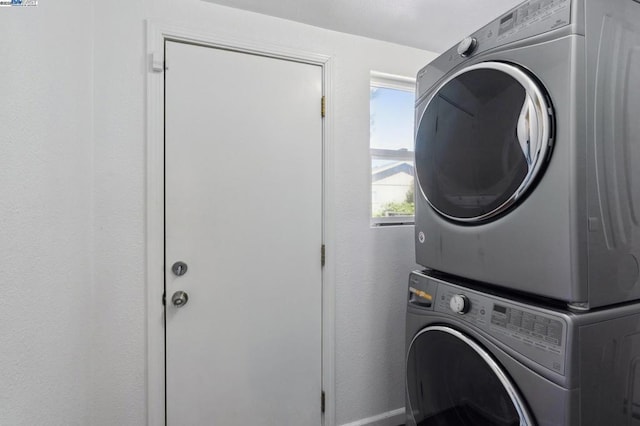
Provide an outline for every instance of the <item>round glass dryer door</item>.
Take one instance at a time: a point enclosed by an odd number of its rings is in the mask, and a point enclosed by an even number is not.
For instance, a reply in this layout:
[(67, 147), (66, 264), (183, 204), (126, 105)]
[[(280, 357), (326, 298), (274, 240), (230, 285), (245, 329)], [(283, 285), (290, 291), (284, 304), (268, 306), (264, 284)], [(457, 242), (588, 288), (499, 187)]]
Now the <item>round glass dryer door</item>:
[(443, 326), (430, 326), (422, 330), (412, 341), (407, 357), (407, 392), (409, 396), (408, 414), (416, 426), (533, 426), (533, 421), (516, 389), (505, 374), (489, 354), (475, 342), (456, 330)]
[(466, 68), (449, 77), (432, 95), (420, 119), (416, 134), (415, 154), (418, 183), (423, 195), (434, 209), (443, 216), (454, 221), (470, 223), (485, 221), (504, 212), (521, 200), (542, 170), (550, 152), (552, 137), (552, 124), (551, 109), (544, 92), (528, 74), (516, 66), (498, 62), (484, 62)]

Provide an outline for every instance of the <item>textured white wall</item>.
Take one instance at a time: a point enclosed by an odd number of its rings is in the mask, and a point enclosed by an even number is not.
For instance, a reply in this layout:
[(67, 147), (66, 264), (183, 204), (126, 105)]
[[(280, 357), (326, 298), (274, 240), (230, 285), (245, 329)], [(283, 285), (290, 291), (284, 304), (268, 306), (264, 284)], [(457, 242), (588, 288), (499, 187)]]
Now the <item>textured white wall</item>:
[(0, 168), (0, 217), (2, 270), (0, 308), (0, 424), (51, 425), (144, 425), (146, 417), (145, 366), (145, 81), (147, 61), (144, 40), (144, 19), (166, 22), (196, 31), (335, 56), (334, 91), (333, 95), (334, 133), (336, 334), (336, 376), (337, 424), (345, 423), (403, 407), (404, 298), (407, 274), (413, 267), (412, 227), (377, 229), (369, 228), (368, 85), (370, 70), (411, 76), (435, 54), (231, 9), (196, 0), (139, 0), (121, 1), (41, 0), (40, 7), (20, 10), (2, 9), (0, 15)]
[(0, 148), (0, 400), (0, 425), (86, 425), (89, 421), (90, 380), (90, 354), (93, 316), (91, 240), (92, 166), (92, 3), (79, 0), (41, 1), (39, 7), (0, 9)]
[(146, 370), (145, 299), (145, 173), (145, 57), (143, 38), (145, 30), (143, 19), (143, 1), (94, 1), (95, 14), (94, 33), (94, 68), (95, 202), (94, 206), (95, 234), (95, 269), (96, 327), (94, 350), (93, 393), (91, 412), (91, 425), (144, 425), (146, 421), (145, 374)]

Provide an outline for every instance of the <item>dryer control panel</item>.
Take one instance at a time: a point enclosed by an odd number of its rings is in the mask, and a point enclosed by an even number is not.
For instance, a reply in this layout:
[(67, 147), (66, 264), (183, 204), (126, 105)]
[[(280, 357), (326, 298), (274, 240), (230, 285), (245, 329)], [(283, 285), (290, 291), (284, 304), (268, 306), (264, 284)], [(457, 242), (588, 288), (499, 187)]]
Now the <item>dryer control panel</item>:
[[(567, 324), (562, 316), (552, 311), (480, 292), (417, 273), (411, 273), (409, 305), (431, 310), (473, 325), (531, 360), (561, 375), (565, 375)], [(422, 292), (433, 298), (427, 305), (427, 301), (415, 293)]]
[(518, 34), (526, 32), (528, 36), (532, 29), (532, 34), (539, 34), (565, 25), (570, 22), (570, 0), (532, 0), (523, 4), (516, 9), (502, 16), (497, 22), (497, 36), (496, 41), (499, 42), (511, 37), (520, 39)]
[(567, 31), (574, 31), (571, 27), (571, 0), (530, 0), (509, 11), (459, 42), (418, 72), (417, 79), (417, 98), (419, 99), (441, 78), (451, 70), (479, 54), (504, 45), (547, 33), (564, 27), (568, 27)]
[(482, 52), (498, 46), (532, 37), (569, 25), (571, 21), (571, 0), (531, 0), (508, 12), (476, 32), (471, 36), (478, 40), (477, 52)]

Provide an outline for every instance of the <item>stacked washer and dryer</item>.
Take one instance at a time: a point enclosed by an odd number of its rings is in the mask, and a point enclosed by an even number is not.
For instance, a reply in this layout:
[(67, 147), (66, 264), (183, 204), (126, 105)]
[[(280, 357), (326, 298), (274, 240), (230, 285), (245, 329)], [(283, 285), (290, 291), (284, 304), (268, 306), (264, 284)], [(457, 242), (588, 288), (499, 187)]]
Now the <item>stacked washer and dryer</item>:
[(417, 76), (415, 165), (417, 174), (415, 241), (417, 263), (427, 268), (411, 274), (408, 291), (406, 390), (407, 425), (452, 426), (610, 426), (640, 425), (640, 0), (530, 0), (501, 16), (428, 64)]

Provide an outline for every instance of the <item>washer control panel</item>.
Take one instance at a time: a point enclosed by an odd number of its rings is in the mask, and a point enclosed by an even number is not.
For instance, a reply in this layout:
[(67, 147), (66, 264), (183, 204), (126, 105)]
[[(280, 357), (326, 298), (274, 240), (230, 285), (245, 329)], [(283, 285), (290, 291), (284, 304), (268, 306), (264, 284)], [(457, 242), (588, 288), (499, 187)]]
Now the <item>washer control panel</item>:
[(567, 334), (567, 322), (561, 315), (549, 310), (531, 306), (466, 288), (418, 273), (413, 272), (410, 279), (410, 287), (419, 292), (426, 292), (431, 298), (427, 308), (426, 299), (410, 291), (409, 305), (426, 308), (440, 314), (463, 321), (476, 327), (535, 362), (561, 375), (565, 375), (566, 344)]
[(494, 303), (491, 315), (491, 323), (494, 328), (503, 331), (505, 330), (521, 338), (525, 341), (529, 339), (536, 345), (559, 353), (562, 342), (562, 335), (563, 327), (562, 322), (544, 315), (536, 314), (519, 309), (496, 303)]

